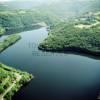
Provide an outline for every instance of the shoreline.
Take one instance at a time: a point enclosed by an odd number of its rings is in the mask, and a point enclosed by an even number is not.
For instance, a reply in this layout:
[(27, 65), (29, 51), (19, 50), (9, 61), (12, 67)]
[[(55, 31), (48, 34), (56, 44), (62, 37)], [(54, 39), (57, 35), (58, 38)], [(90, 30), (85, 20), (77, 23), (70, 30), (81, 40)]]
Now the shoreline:
[[(6, 49), (10, 47), (10, 46), (14, 44), (21, 39), (21, 36), (14, 34), (7, 37), (7, 38), (2, 41), (4, 42), (0, 42), (0, 53), (1, 53)], [(13, 41), (12, 39), (13, 37)]]
[(86, 54), (96, 56), (100, 57), (98, 56), (100, 56), (100, 52), (91, 51), (87, 49), (83, 48), (75, 47), (68, 47), (64, 49), (57, 49), (59, 50), (51, 48), (50, 49), (48, 48), (44, 48), (40, 46), (38, 46), (38, 49), (44, 51), (50, 52), (61, 53), (69, 53), (69, 52), (82, 54)]
[[(11, 99), (13, 95), (21, 89), (21, 87), (24, 87), (24, 85), (30, 82), (34, 77), (33, 75), (26, 72), (20, 71), (21, 70), (16, 70), (16, 69), (9, 66), (5, 65), (1, 63), (0, 64), (0, 68), (6, 72), (7, 73), (9, 73), (14, 76), (10, 76), (8, 77), (8, 74), (6, 78), (8, 78), (8, 81), (11, 79), (13, 80), (9, 82), (11, 83), (10, 84), (8, 87), (8, 84), (6, 89), (4, 89), (3, 93), (0, 94), (0, 100), (9, 100), (10, 97)], [(7, 83), (6, 81), (5, 86)], [(3, 80), (2, 80), (3, 82), (5, 81)], [(2, 87), (4, 87), (3, 85)]]

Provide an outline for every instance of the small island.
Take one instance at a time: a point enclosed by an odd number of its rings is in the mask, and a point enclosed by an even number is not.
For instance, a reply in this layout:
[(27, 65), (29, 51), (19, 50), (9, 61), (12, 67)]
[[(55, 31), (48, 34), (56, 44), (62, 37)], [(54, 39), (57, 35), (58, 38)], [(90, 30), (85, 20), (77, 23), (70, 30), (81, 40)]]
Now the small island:
[(21, 39), (21, 36), (16, 34), (11, 34), (13, 35), (10, 35), (5, 39), (1, 42), (0, 43), (0, 53), (10, 46), (17, 42), (17, 41)]
[(77, 19), (75, 19), (75, 21), (67, 23), (65, 22), (63, 22), (57, 25), (51, 30), (50, 31), (48, 37), (39, 45), (39, 49), (47, 51), (61, 52), (65, 52), (69, 51), (76, 52), (86, 53), (96, 55), (100, 55), (100, 12), (94, 13), (90, 12), (88, 13), (82, 17)]
[(17, 70), (13, 68), (8, 66), (1, 63), (0, 64), (0, 100), (11, 100), (11, 98), (14, 94), (14, 93), (18, 91), (22, 86), (31, 81), (32, 78), (33, 80), (33, 75), (30, 74), (26, 72), (23, 72), (19, 70)]

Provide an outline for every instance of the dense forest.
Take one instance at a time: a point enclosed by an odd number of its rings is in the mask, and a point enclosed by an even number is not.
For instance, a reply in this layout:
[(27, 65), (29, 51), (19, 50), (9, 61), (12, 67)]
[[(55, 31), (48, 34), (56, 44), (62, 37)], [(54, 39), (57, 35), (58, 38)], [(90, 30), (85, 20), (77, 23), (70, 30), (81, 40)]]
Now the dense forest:
[[(0, 35), (1, 35), (3, 34), (5, 30), (16, 29), (24, 28), (27, 27), (31, 27), (35, 26), (39, 23), (43, 22), (48, 25), (51, 26), (57, 23), (58, 23), (58, 19), (60, 22), (60, 19), (56, 16), (50, 13), (41, 13), (41, 11), (35, 10), (16, 10), (14, 11), (1, 11), (0, 14), (0, 28), (1, 26), (0, 31)], [(42, 26), (41, 24), (40, 26)]]
[(83, 52), (96, 54), (100, 55), (100, 12), (96, 12), (98, 13), (89, 13), (85, 15), (79, 19), (75, 19), (75, 21), (70, 23), (61, 23), (55, 26), (49, 33), (49, 34), (48, 38), (44, 40), (44, 42), (40, 44), (39, 49), (50, 51), (63, 51), (65, 52), (70, 50), (75, 51), (79, 51), (77, 52), (81, 51)]

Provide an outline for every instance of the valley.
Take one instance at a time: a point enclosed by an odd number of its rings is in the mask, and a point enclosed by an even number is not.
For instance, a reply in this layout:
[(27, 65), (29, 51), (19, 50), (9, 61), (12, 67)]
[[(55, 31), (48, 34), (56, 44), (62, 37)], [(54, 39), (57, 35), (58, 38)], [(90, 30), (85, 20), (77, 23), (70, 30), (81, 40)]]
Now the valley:
[(10, 1), (0, 1), (0, 63), (0, 100), (42, 100), (40, 99), (47, 100), (94, 100), (99, 99), (100, 87), (100, 0), (72, 0), (74, 1), (66, 0), (68, 1), (61, 0), (53, 1), (43, 0), (33, 1), (35, 0), (29, 1), (28, 0), (24, 1), (18, 0)]

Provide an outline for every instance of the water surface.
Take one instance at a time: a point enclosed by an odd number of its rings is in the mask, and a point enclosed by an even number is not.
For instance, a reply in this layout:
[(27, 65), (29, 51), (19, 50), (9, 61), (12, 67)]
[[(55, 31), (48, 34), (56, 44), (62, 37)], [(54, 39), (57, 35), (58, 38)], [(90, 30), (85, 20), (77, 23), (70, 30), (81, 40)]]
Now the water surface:
[(12, 46), (10, 47), (0, 54), (0, 60), (1, 62), (14, 67), (15, 68), (32, 73), (35, 77), (36, 78), (32, 80), (31, 83), (26, 86), (19, 91), (13, 98), (13, 100), (96, 100), (97, 97), (99, 92), (100, 92), (100, 60), (94, 59), (89, 57), (78, 55), (73, 54), (53, 53), (41, 52), (43, 51), (38, 50), (38, 44), (44, 40), (47, 37), (48, 33), (46, 29), (47, 28), (42, 28), (34, 30), (30, 31), (27, 31), (19, 33), (22, 37), (22, 39)]

